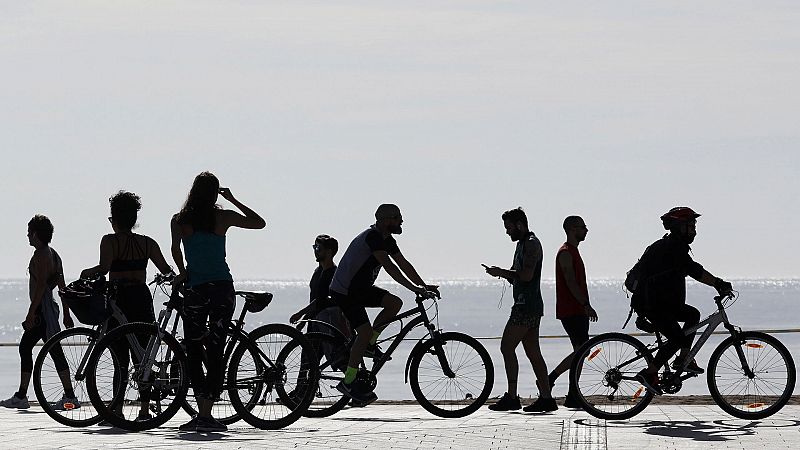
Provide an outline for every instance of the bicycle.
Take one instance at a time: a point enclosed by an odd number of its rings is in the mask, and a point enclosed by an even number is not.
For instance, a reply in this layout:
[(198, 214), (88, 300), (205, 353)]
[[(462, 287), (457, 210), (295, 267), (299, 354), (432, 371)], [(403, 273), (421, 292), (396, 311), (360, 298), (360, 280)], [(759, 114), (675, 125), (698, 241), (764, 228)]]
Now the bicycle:
[[(34, 391), (40, 406), (51, 418), (64, 425), (75, 427), (84, 427), (99, 423), (103, 419), (89, 401), (85, 386), (87, 362), (99, 339), (109, 331), (108, 323), (112, 317), (119, 324), (127, 324), (126, 317), (116, 305), (116, 295), (118, 288), (118, 283), (114, 281), (106, 282), (102, 279), (79, 279), (69, 285), (68, 290), (60, 294), (80, 322), (94, 327), (75, 327), (63, 330), (51, 337), (43, 346), (36, 359), (33, 374)], [(69, 380), (79, 404), (65, 403), (62, 410), (57, 407), (65, 383), (63, 374), (59, 374), (54, 364), (61, 352), (67, 359)]]
[[(90, 398), (100, 414), (111, 424), (132, 431), (139, 431), (160, 426), (175, 415), (181, 407), (191, 412), (193, 408), (186, 399), (190, 383), (185, 353), (176, 336), (179, 313), (170, 326), (173, 315), (181, 306), (182, 298), (178, 289), (174, 289), (160, 314), (156, 324), (131, 323), (117, 328), (101, 339), (88, 363), (87, 386)], [(261, 349), (261, 340), (290, 342), (296, 340), (304, 341), (302, 334), (288, 325), (274, 324), (262, 326), (249, 333), (243, 330), (243, 317), (247, 310), (256, 312), (266, 307), (272, 294), (240, 291), (236, 294), (245, 297), (245, 306), (239, 321), (227, 330), (229, 337), (225, 353), (229, 356), (228, 377), (224, 385), (237, 416), (227, 418), (233, 422), (240, 417), (252, 425), (262, 428), (281, 428), (295, 421), (311, 401), (310, 393), (304, 395), (294, 408), (289, 409), (283, 405), (280, 416), (272, 410), (269, 418), (261, 417), (265, 399), (274, 389), (275, 384), (283, 382), (289, 369), (284, 366), (278, 367), (268, 353), (278, 353), (272, 349)], [(132, 364), (122, 376), (116, 373), (113, 361), (119, 359), (120, 349), (133, 355)], [(247, 379), (239, 375), (239, 367), (243, 361), (251, 361), (257, 375)], [(309, 379), (316, 379), (315, 367), (292, 367), (291, 370), (304, 371)], [(300, 351), (312, 351), (308, 342), (300, 342)], [(157, 279), (157, 283), (164, 285), (169, 280)], [(109, 361), (113, 363), (110, 369), (104, 366)]]
[[(713, 297), (718, 309), (697, 325), (686, 330), (687, 335), (706, 327), (679, 368), (672, 370), (667, 362), (660, 377), (660, 386), (665, 394), (674, 394), (680, 391), (683, 381), (698, 375), (685, 370), (718, 326), (722, 324), (730, 335), (719, 344), (710, 357), (707, 372), (707, 382), (712, 399), (726, 412), (741, 419), (761, 419), (776, 413), (789, 401), (795, 385), (796, 371), (791, 354), (779, 340), (766, 333), (754, 331), (743, 331), (729, 322), (726, 311), (739, 298), (736, 293)], [(646, 346), (633, 336), (621, 333), (606, 333), (593, 337), (576, 351), (570, 371), (570, 386), (585, 410), (593, 416), (603, 419), (628, 419), (639, 413), (651, 402), (655, 395), (636, 380), (636, 374), (652, 362), (655, 354), (664, 344), (662, 337), (649, 322), (638, 320), (636, 325), (645, 332), (655, 332), (656, 342)]]
[[(397, 334), (381, 339), (378, 344), (392, 341), (383, 356), (373, 360), (372, 370), (367, 370), (363, 360), (355, 382), (363, 383), (374, 390), (377, 384), (377, 375), (409, 332), (422, 324), (426, 331), (413, 348), (407, 360), (405, 370), (405, 380), (410, 383), (412, 392), (421, 406), (434, 415), (450, 418), (463, 417), (479, 409), (489, 397), (494, 381), (493, 365), (489, 353), (475, 338), (459, 332), (442, 332), (429, 316), (423, 300), (431, 299), (436, 310), (434, 320), (438, 318), (437, 295), (417, 295), (415, 299), (417, 306), (398, 315), (388, 322), (383, 327), (399, 321), (401, 329)], [(307, 320), (303, 321), (322, 328), (327, 331), (306, 333), (306, 337), (311, 341), (319, 361), (319, 382), (313, 385), (314, 398), (305, 415), (312, 417), (327, 417), (343, 409), (350, 399), (335, 389), (342, 378), (349, 359), (349, 351), (352, 341), (333, 325), (317, 320)], [(285, 401), (292, 401), (288, 392), (284, 392)], [(403, 320), (412, 318), (407, 324), (403, 325)], [(291, 346), (284, 350), (289, 353)]]

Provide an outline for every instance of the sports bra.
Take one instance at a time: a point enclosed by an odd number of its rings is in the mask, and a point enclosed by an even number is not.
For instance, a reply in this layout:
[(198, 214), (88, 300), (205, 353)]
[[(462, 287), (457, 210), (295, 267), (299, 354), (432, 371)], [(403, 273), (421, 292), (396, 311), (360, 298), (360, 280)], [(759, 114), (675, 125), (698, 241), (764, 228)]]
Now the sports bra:
[(131, 234), (126, 237), (125, 248), (120, 248), (120, 239), (117, 234), (113, 234), (116, 244), (117, 249), (120, 249), (117, 258), (111, 262), (110, 269), (111, 273), (119, 272), (140, 271), (146, 270), (148, 262), (149, 246), (149, 238), (145, 237), (145, 248), (143, 249), (136, 238), (137, 235)]

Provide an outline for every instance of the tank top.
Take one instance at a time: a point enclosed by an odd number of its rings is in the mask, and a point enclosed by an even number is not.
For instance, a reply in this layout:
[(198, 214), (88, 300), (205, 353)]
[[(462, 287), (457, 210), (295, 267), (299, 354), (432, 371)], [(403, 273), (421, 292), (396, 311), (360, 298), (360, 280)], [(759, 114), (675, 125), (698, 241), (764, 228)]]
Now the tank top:
[(582, 292), (588, 295), (588, 291), (585, 272), (585, 267), (577, 247), (565, 242), (560, 248), (556, 257), (556, 318), (560, 319), (575, 316), (582, 316), (586, 315), (584, 308), (572, 293), (567, 285), (566, 277), (558, 261), (558, 259), (563, 252), (569, 253), (572, 258), (572, 268), (574, 272), (577, 283)]
[(226, 259), (226, 253), (225, 249), (226, 237), (218, 235), (212, 232), (197, 231), (189, 236), (183, 238), (183, 242), (187, 264), (187, 286), (192, 287), (209, 282), (220, 281), (233, 281)]
[[(540, 256), (535, 263), (534, 275), (530, 281), (525, 282), (518, 280), (513, 280), (513, 294), (515, 307), (520, 307), (526, 312), (535, 316), (543, 316), (544, 307), (540, 284), (542, 265), (542, 258)], [(538, 250), (538, 254), (541, 255), (541, 244), (533, 232), (529, 232), (528, 234), (517, 242), (512, 267), (513, 270), (518, 271), (522, 270), (524, 259), (524, 244), (533, 245)]]

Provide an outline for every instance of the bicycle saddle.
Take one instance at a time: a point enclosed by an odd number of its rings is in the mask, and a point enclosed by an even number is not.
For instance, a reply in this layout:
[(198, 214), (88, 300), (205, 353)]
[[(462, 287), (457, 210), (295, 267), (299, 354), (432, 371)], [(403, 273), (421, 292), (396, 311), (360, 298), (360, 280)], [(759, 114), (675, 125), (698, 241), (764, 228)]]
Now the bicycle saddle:
[(253, 292), (237, 291), (236, 294), (245, 298), (245, 307), (249, 312), (254, 313), (260, 312), (270, 304), (273, 298), (273, 294), (268, 292)]

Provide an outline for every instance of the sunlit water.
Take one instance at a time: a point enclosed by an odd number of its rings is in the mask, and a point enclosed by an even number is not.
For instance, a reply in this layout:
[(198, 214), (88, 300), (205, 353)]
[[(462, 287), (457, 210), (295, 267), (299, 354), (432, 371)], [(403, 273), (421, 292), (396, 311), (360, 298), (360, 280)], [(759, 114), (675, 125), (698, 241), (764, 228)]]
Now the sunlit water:
[[(500, 395), (506, 388), (505, 375), (497, 337), (502, 333), (512, 303), (510, 286), (503, 295), (503, 286), (499, 281), (491, 280), (440, 280), (442, 294), (437, 319), (440, 328), (445, 331), (459, 331), (480, 338), (492, 356), (495, 367), (495, 382), (494, 395)], [(783, 329), (800, 329), (800, 280), (763, 280), (734, 280), (734, 286), (740, 293), (740, 298), (728, 311), (730, 321), (746, 330)], [(286, 323), (290, 315), (309, 302), (307, 281), (274, 281), (253, 280), (235, 282), (238, 290), (267, 290), (275, 295), (273, 302), (263, 312), (247, 317), (247, 330), (268, 323)], [(629, 305), (620, 280), (595, 279), (590, 282), (590, 296), (601, 319), (591, 327), (591, 333), (620, 331), (627, 315)], [(21, 324), (28, 306), (27, 280), (0, 280), (0, 343), (18, 342), (22, 332)], [(404, 381), (405, 362), (414, 341), (403, 343), (380, 374), (376, 393), (383, 399), (413, 399), (410, 388)], [(19, 359), (16, 346), (0, 346), (0, 397), (5, 398), (15, 391), (18, 383)], [(541, 335), (564, 335), (561, 325), (554, 317), (554, 281), (542, 281), (546, 312), (541, 328)], [(706, 315), (714, 312), (713, 289), (690, 281), (688, 285), (688, 301)], [(568, 340), (562, 338), (542, 339), (542, 349), (549, 368), (553, 368), (571, 349)], [(532, 371), (520, 348), (520, 393), (523, 397), (536, 396)], [(685, 382), (682, 394), (708, 394), (705, 377), (699, 377)], [(776, 334), (795, 356), (800, 354), (800, 333)], [(408, 307), (413, 305), (413, 296), (402, 287), (391, 283), (380, 284), (402, 297)], [(722, 338), (715, 336), (705, 346), (697, 359), (702, 366)], [(566, 378), (556, 384), (555, 395), (563, 395), (566, 391)], [(156, 312), (167, 298), (159, 292), (156, 296)], [(419, 338), (423, 330), (417, 330), (410, 335)], [(630, 323), (625, 331), (635, 331)], [(388, 334), (397, 328), (389, 328)]]

